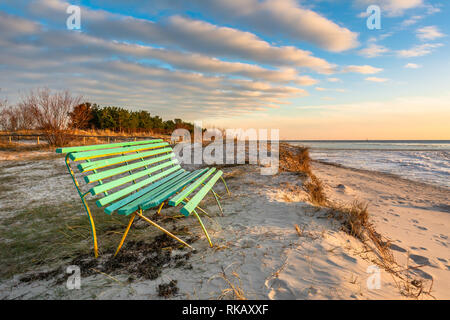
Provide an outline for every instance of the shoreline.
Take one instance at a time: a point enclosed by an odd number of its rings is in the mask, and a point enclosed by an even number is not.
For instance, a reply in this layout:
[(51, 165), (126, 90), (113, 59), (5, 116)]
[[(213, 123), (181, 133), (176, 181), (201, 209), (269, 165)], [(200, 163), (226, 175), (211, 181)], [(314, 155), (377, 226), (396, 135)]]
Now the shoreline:
[[(401, 141), (397, 143), (389, 141), (382, 143), (364, 142), (356, 143), (345, 141), (341, 142), (328, 142), (328, 143), (316, 142), (306, 143), (302, 145), (309, 147), (312, 160), (340, 164), (350, 168), (362, 169), (394, 174), (400, 177), (414, 181), (435, 185), (450, 189), (450, 173), (448, 163), (450, 159), (450, 143), (446, 141), (442, 141), (436, 144), (429, 142), (418, 143)], [(298, 143), (293, 143), (293, 145), (301, 145)]]
[(430, 187), (438, 189), (441, 191), (450, 191), (450, 187), (447, 187), (442, 185), (429, 183), (429, 182), (420, 181), (406, 178), (394, 173), (385, 172), (381, 171), (366, 169), (356, 168), (331, 162), (329, 162), (321, 160), (311, 160), (312, 163), (320, 163), (320, 164), (332, 166), (338, 168), (343, 168), (349, 170), (351, 170), (357, 172), (362, 172), (378, 174), (383, 175), (387, 177), (392, 178), (403, 180), (407, 182), (413, 183), (427, 187)]

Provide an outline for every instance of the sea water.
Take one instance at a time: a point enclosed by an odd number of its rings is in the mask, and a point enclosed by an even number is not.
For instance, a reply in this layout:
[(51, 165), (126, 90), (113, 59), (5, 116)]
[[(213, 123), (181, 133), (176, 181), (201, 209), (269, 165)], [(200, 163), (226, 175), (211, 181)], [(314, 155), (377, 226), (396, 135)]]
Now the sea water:
[(379, 141), (285, 141), (292, 145), (309, 147), (311, 158), (320, 161), (338, 164), (348, 167), (360, 169), (371, 170), (394, 174), (407, 179), (418, 181), (450, 188), (450, 140), (416, 141), (403, 141), (381, 140)]

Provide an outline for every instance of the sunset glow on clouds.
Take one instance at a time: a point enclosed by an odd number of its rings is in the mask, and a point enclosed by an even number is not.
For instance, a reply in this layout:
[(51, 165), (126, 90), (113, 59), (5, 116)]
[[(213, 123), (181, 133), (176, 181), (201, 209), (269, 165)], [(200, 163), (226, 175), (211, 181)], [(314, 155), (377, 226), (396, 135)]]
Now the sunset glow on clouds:
[[(26, 90), (44, 86), (54, 89), (68, 88), (101, 105), (114, 105), (147, 110), (164, 118), (180, 118), (220, 126), (247, 127), (250, 123), (279, 128), (281, 138), (375, 138), (391, 134), (394, 139), (401, 129), (384, 122), (382, 135), (373, 125), (360, 126), (358, 130), (337, 126), (335, 121), (345, 119), (349, 124), (370, 120), (381, 124), (391, 107), (403, 110), (413, 126), (423, 125), (430, 129), (427, 135), (436, 139), (450, 138), (450, 133), (439, 119), (442, 115), (450, 117), (448, 41), (449, 28), (447, 4), (424, 0), (387, 0), (375, 1), (357, 0), (339, 3), (329, 0), (304, 1), (284, 0), (259, 0), (129, 1), (11, 1), (0, 2), (0, 80), (1, 96), (13, 102)], [(360, 17), (369, 4), (378, 4), (382, 9), (382, 30), (367, 30), (365, 18)], [(66, 30), (67, 7), (72, 4), (81, 6), (81, 30)], [(429, 97), (410, 101), (415, 111), (409, 115), (406, 98)], [(407, 131), (411, 139), (420, 138), (421, 129)], [(364, 106), (377, 106), (379, 112), (373, 113)], [(300, 124), (306, 125), (304, 131), (297, 130)], [(352, 108), (333, 108), (351, 104)]]

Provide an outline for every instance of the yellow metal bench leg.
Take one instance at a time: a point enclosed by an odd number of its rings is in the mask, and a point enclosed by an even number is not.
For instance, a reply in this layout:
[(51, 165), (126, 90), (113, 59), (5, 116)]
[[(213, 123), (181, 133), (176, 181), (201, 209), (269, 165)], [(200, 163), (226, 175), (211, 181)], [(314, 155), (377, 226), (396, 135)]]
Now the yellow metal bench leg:
[(95, 257), (96, 259), (98, 256), (98, 246), (96, 232), (95, 223), (93, 217), (91, 213), (88, 205), (83, 196), (82, 198), (82, 202), (88, 215), (89, 220), (91, 228), (92, 235), (94, 247), (94, 251)]
[(215, 193), (214, 190), (210, 189), (212, 190), (210, 190), (213, 195), (214, 196), (218, 206), (221, 213), (221, 216), (224, 216), (223, 210), (221, 205), (219, 201), (218, 194)]
[(94, 245), (94, 254), (96, 259), (98, 256), (98, 245), (97, 241), (96, 230), (94, 220), (89, 208), (87, 201), (85, 199), (85, 195), (86, 197), (87, 193), (83, 194), (82, 193), (79, 187), (79, 185), (74, 173), (70, 165), (70, 162), (69, 157), (70, 153), (68, 153), (65, 158), (65, 160), (66, 166), (71, 176), (78, 193), (82, 201), (84, 207), (88, 215), (89, 220), (91, 228), (93, 241)]
[(166, 202), (162, 202), (157, 212), (158, 216), (159, 215), (165, 203)]
[(130, 219), (126, 229), (118, 246), (114, 255), (115, 256), (117, 255), (121, 248), (125, 240), (133, 222), (135, 218), (136, 214), (134, 213), (133, 213), (131, 218)]
[(137, 217), (138, 216), (149, 223), (165, 233), (169, 236), (173, 238), (181, 243), (186, 246), (193, 250), (193, 248), (188, 244), (179, 238), (157, 224), (146, 217), (142, 215), (142, 209), (140, 209), (139, 213), (136, 213)]
[(212, 189), (214, 188), (211, 188), (211, 191), (220, 199), (223, 197), (221, 196)]
[(231, 194), (226, 183), (224, 178), (222, 176), (221, 179), (222, 180), (225, 187), (227, 191), (228, 195), (232, 195)]
[(209, 243), (210, 247), (213, 247), (213, 245), (210, 238), (208, 233), (204, 225), (197, 212), (195, 211), (197, 210), (193, 210), (193, 212), (199, 222), (202, 229), (205, 235), (206, 236)]

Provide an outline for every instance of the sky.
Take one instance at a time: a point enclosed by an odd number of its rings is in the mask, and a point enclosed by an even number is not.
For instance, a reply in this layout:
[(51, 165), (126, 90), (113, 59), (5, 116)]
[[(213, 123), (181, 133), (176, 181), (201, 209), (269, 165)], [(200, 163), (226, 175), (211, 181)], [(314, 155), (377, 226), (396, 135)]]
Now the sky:
[[(165, 119), (181, 118), (188, 121), (202, 121), (204, 127), (280, 129), (280, 139), (450, 139), (450, 43), (449, 1), (413, 0), (193, 0), (118, 1), (114, 0), (82, 1), (45, 0), (39, 1), (1, 0), (0, 6), (0, 96), (15, 104), (28, 90), (45, 87), (55, 90), (67, 89), (93, 103), (125, 107), (133, 110), (144, 109)], [(371, 5), (379, 5), (381, 29), (369, 29), (367, 9)], [(74, 22), (67, 11), (72, 4), (80, 8), (80, 29), (67, 28), (67, 20)]]

